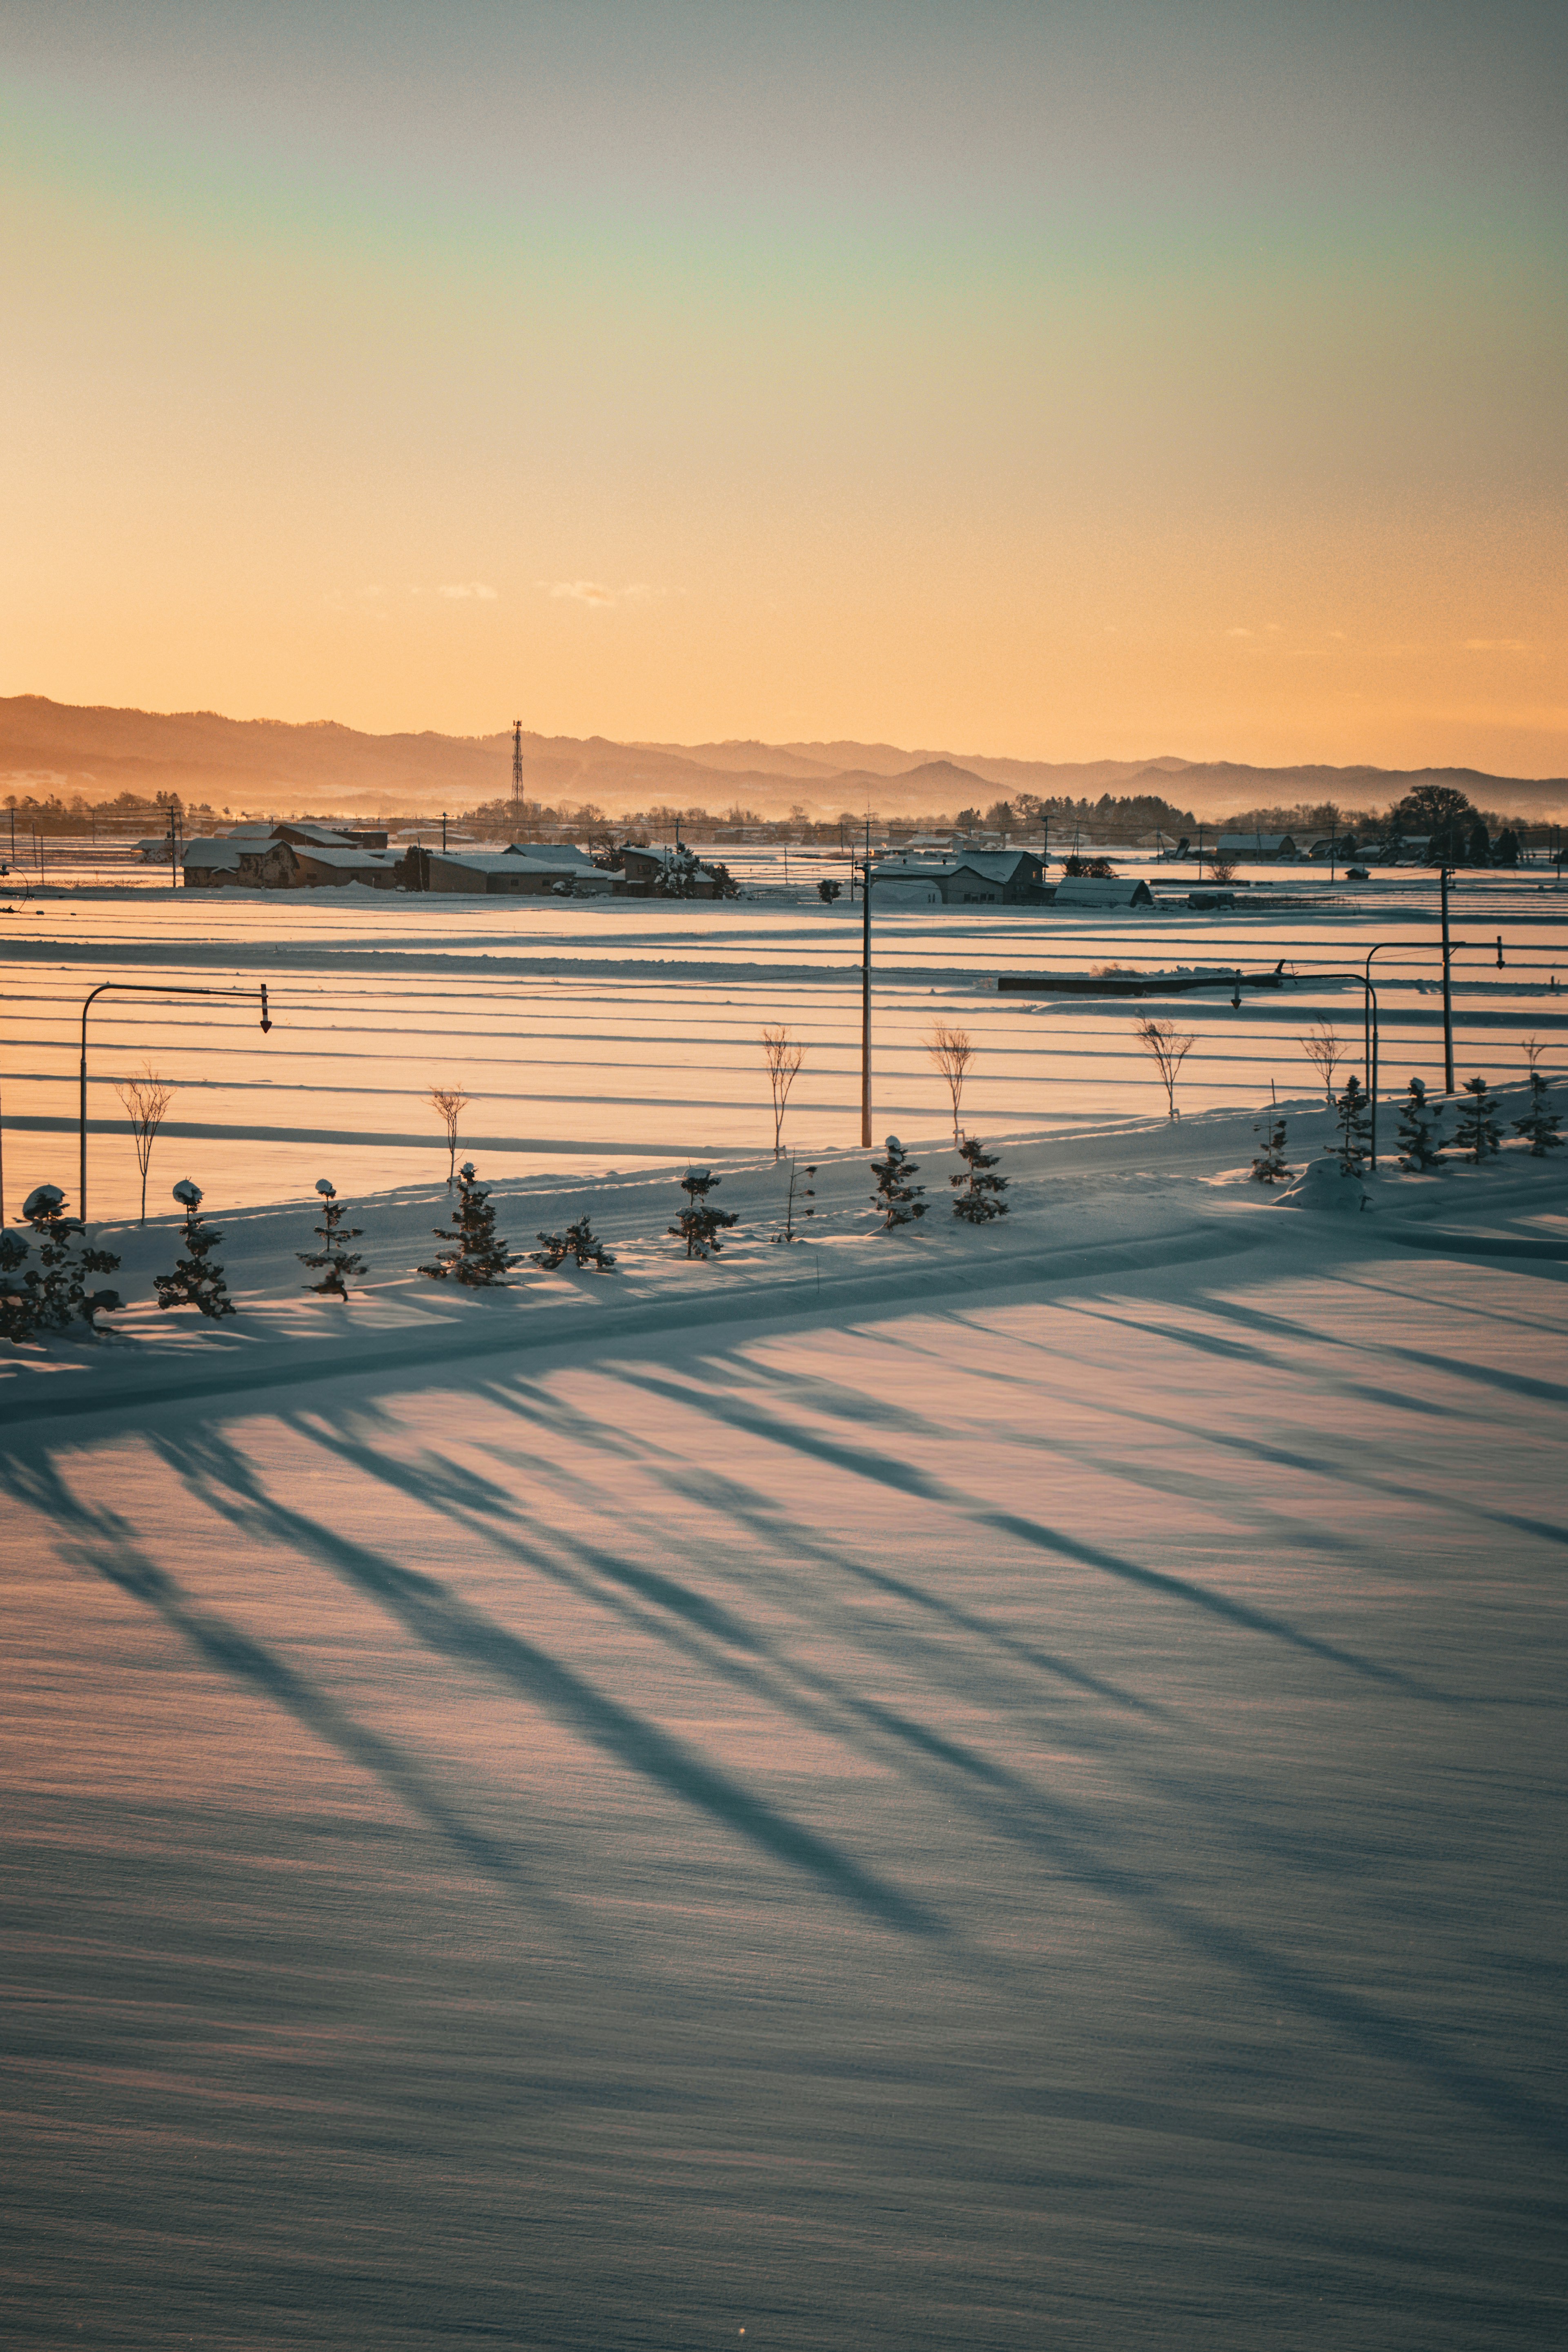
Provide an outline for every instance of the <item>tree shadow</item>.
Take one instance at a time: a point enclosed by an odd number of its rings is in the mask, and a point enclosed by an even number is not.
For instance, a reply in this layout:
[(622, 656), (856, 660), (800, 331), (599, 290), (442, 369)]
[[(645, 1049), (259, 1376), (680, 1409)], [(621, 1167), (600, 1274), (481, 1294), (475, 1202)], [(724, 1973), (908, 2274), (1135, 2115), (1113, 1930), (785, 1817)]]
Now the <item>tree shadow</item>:
[(205, 1664), (279, 1706), (318, 1738), (375, 1780), (414, 1817), (425, 1822), (466, 1864), (512, 1896), (561, 1926), (569, 1909), (522, 1868), (516, 1854), (461, 1819), (420, 1766), (394, 1742), (363, 1726), (284, 1660), (227, 1620), (194, 1605), (170, 1573), (147, 1558), (124, 1520), (76, 1496), (51, 1463), (26, 1466), (0, 1456), (0, 1478), (12, 1500), (47, 1517), (61, 1532), (58, 1549), (68, 1563), (100, 1577), (154, 1612)]
[(310, 1557), (372, 1598), (428, 1650), (503, 1683), (627, 1769), (877, 1920), (882, 1926), (911, 1936), (942, 1937), (948, 1931), (933, 1912), (876, 1878), (827, 1841), (763, 1800), (654, 1723), (602, 1692), (536, 1645), (497, 1623), (432, 1577), (406, 1569), (268, 1496), (244, 1457), (210, 1430), (200, 1436), (153, 1439), (159, 1454), (216, 1514), (248, 1535)]

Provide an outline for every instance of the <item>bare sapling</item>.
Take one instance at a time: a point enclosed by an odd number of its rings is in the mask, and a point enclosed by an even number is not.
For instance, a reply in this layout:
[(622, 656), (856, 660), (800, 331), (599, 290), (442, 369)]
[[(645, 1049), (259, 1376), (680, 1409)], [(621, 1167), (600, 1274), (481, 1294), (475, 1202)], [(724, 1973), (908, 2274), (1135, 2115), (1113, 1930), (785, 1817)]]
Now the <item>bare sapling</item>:
[(925, 1042), (928, 1057), (943, 1076), (950, 1093), (955, 1149), (962, 1141), (961, 1118), (962, 1098), (967, 1070), (975, 1052), (968, 1033), (938, 1022)]
[(800, 1181), (801, 1177), (813, 1178), (817, 1171), (816, 1164), (806, 1164), (803, 1170), (792, 1153), (789, 1180), (784, 1207), (772, 1239), (775, 1244), (793, 1244), (799, 1237), (795, 1230), (797, 1220), (815, 1215), (815, 1208), (797, 1205), (801, 1202), (812, 1202), (815, 1198), (814, 1187)]
[(1300, 1041), (1306, 1056), (1317, 1071), (1325, 1089), (1326, 1098), (1331, 1105), (1336, 1102), (1334, 1081), (1336, 1069), (1343, 1055), (1343, 1044), (1332, 1023), (1320, 1020)]
[(1178, 1032), (1171, 1022), (1144, 1017), (1139, 1023), (1135, 1033), (1140, 1045), (1154, 1061), (1166, 1093), (1169, 1117), (1173, 1122), (1181, 1116), (1175, 1106), (1175, 1089), (1182, 1065), (1196, 1040), (1195, 1033)]
[(805, 1048), (802, 1042), (792, 1040), (787, 1025), (763, 1029), (762, 1041), (773, 1100), (775, 1160), (782, 1157), (782, 1126), (791, 1087), (804, 1062)]
[(470, 1099), (458, 1087), (447, 1088), (432, 1087), (427, 1097), (428, 1102), (444, 1122), (449, 1154), (448, 1190), (452, 1189), (456, 1177), (456, 1150), (458, 1147), (459, 1117)]
[(116, 1089), (132, 1126), (132, 1137), (141, 1175), (141, 1222), (144, 1226), (146, 1214), (146, 1192), (151, 1155), (156, 1136), (175, 1089), (144, 1064), (140, 1076), (116, 1085)]

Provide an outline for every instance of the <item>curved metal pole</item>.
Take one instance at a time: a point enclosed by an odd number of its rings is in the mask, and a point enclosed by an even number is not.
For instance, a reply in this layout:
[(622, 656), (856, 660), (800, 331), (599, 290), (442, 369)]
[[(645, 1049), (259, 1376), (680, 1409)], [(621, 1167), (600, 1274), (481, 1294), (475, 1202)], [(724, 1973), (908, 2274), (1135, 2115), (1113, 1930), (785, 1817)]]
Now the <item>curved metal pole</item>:
[(270, 1028), (267, 985), (261, 982), (256, 990), (215, 988), (173, 984), (110, 982), (101, 983), (88, 994), (82, 1004), (79, 1094), (79, 1179), (78, 1216), (84, 1225), (87, 1222), (88, 1055), (88, 1013), (97, 996), (109, 992), (147, 993), (161, 996), (183, 994), (247, 998), (255, 993), (259, 995), (261, 1013), (260, 1025), (265, 1034)]
[(1370, 1029), (1363, 1025), (1366, 1052), (1363, 1066), (1367, 1070), (1371, 1131), (1370, 1156), (1371, 1167), (1374, 1172), (1377, 1165), (1377, 1072), (1379, 1051), (1379, 1009), (1377, 992), (1369, 972), (1356, 973), (1352, 971), (1299, 972), (1294, 975), (1299, 982), (1317, 980), (1353, 981), (1363, 987), (1363, 1024), (1370, 1015)]
[[(1452, 1095), (1453, 1056), (1449, 973), (1453, 959), (1460, 952), (1478, 948), (1479, 943), (1448, 940), (1445, 938), (1442, 950), (1444, 963), (1443, 980), (1446, 1067), (1447, 1079), (1447, 1093)], [(1368, 951), (1365, 961), (1365, 975), (1370, 984), (1372, 961), (1376, 953), (1402, 947), (1416, 953), (1422, 951), (1406, 940), (1375, 943)], [(1363, 1060), (1370, 1068), (1374, 1054), (1373, 1043), (1368, 1036), (1365, 1000), (1363, 998)], [(1503, 968), (1502, 939), (1499, 934), (1496, 939), (1496, 961), (1499, 968)]]
[(870, 896), (872, 881), (869, 839), (870, 811), (868, 807), (861, 872), (862, 890), (862, 1059), (861, 1080), (861, 1144), (868, 1149), (871, 1141), (871, 931)]

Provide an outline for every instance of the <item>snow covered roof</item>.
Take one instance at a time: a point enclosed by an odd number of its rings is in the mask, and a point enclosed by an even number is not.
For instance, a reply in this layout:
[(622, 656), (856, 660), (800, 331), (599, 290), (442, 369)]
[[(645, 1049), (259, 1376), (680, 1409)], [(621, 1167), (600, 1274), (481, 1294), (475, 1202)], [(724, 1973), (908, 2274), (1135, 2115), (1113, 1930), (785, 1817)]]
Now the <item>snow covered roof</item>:
[(1055, 902), (1057, 906), (1108, 906), (1153, 903), (1152, 894), (1144, 881), (1130, 877), (1067, 877), (1057, 886)]
[(231, 839), (202, 838), (186, 843), (182, 855), (182, 865), (214, 870), (238, 870), (243, 844)]
[(1039, 863), (1037, 854), (1025, 851), (956, 853), (944, 857), (888, 858), (873, 863), (873, 881), (931, 881), (949, 879), (964, 871), (1002, 885), (1011, 880), (1025, 859)]
[(963, 852), (953, 858), (953, 866), (965, 867), (993, 880), (1005, 881), (1012, 879), (1021, 863), (1026, 860), (1039, 861), (1039, 854), (1025, 849), (994, 851)]
[(526, 858), (531, 863), (559, 868), (568, 867), (579, 870), (595, 870), (592, 856), (574, 844), (514, 843), (508, 845), (504, 856)]
[(336, 870), (384, 870), (401, 865), (401, 854), (391, 851), (370, 851), (353, 846), (318, 845), (313, 842), (298, 845), (302, 863), (322, 866)]
[(426, 852), (430, 857), (444, 864), (484, 874), (513, 874), (522, 871), (563, 873), (576, 870), (531, 856), (521, 856), (509, 850), (500, 852), (449, 848), (445, 851), (433, 847)]
[(1296, 846), (1293, 836), (1287, 833), (1279, 834), (1247, 832), (1223, 835), (1219, 837), (1218, 848), (1220, 853), (1240, 857), (1275, 855), (1293, 850)]

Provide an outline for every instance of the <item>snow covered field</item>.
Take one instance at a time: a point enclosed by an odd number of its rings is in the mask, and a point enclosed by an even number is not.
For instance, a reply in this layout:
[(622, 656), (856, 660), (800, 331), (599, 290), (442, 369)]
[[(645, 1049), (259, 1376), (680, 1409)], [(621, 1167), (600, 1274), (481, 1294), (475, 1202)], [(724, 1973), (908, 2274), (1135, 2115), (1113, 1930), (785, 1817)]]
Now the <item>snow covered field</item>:
[[(1003, 924), (884, 923), (879, 1129), (915, 1139), (934, 1213), (906, 1236), (872, 1234), (854, 1123), (849, 926), (792, 908), (531, 913), (422, 908), (201, 906), (164, 930), (85, 898), (13, 955), (5, 1078), (7, 1200), (74, 1157), (68, 1008), (100, 973), (266, 974), (286, 1006), (279, 1032), (155, 1030), (213, 1083), (153, 1167), (208, 1183), (240, 1315), (215, 1328), (151, 1308), (173, 1221), (104, 1229), (133, 1307), (99, 1349), (58, 1342), (4, 1360), (6, 2116), (12, 2237), (0, 2313), (18, 2342), (150, 2347), (1520, 2347), (1560, 2341), (1564, 2317), (1560, 1877), (1564, 1821), (1562, 1426), (1568, 1152), (1377, 1181), (1371, 1214), (1321, 1214), (1247, 1182), (1256, 1103), (1277, 1068), (1299, 1168), (1328, 1138), (1291, 1037), (1324, 1005), (1359, 1034), (1349, 995), (1160, 1006), (1199, 1032), (1179, 1127), (1158, 1120), (1119, 1004), (1009, 1004), (976, 984), (1005, 958), (1202, 961), (1358, 960), (1390, 909), (1129, 929)], [(492, 1105), (500, 1224), (515, 1247), (587, 1207), (621, 1264), (465, 1297), (410, 1275), (447, 1203), (434, 1138), (404, 1141), (411, 1091), (450, 1071)], [(1461, 1065), (1517, 1081), (1520, 1035), (1561, 1036), (1539, 898), (1476, 900), (1511, 961), (1461, 996)], [(1006, 1140), (1010, 1218), (976, 1234), (946, 1214), (952, 1150), (919, 1038), (934, 1013), (960, 1013), (984, 1051), (969, 1125)], [(807, 1244), (782, 1248), (755, 1029), (784, 1016), (814, 1040), (792, 1129), (821, 1160)], [(309, 1178), (349, 1192), (371, 1274), (346, 1308), (303, 1293)], [(687, 1152), (712, 1157), (742, 1223), (716, 1265), (687, 1264), (666, 1234)], [(1384, 1028), (1384, 1078), (1433, 1065), (1433, 1000), (1406, 993)], [(95, 1137), (103, 1208), (125, 1212), (127, 1141)], [(263, 1067), (290, 1141), (243, 1142)], [(101, 1068), (140, 1059), (142, 1032), (104, 1022)]]
[[(8, 1200), (44, 1178), (74, 1186), (80, 1005), (104, 981), (254, 989), (266, 981), (275, 1027), (263, 1037), (255, 1003), (100, 996), (89, 1017), (92, 1211), (120, 1216), (135, 1204), (136, 1165), (114, 1084), (150, 1059), (178, 1087), (154, 1167), (154, 1196), (188, 1173), (221, 1208), (306, 1195), (321, 1172), (354, 1194), (420, 1181), (446, 1166), (426, 1092), (456, 1080), (470, 1094), (466, 1144), (496, 1174), (592, 1173), (751, 1155), (773, 1140), (758, 1033), (782, 1020), (807, 1043), (788, 1133), (811, 1154), (858, 1139), (859, 911), (801, 898), (711, 905), (455, 900), (344, 893), (74, 893), (17, 906), (0, 962)], [(1384, 1088), (1442, 1075), (1434, 881), (1401, 871), (1332, 895), (1318, 877), (1286, 874), (1231, 914), (945, 909), (879, 914), (874, 954), (876, 1130), (924, 1140), (942, 1132), (942, 1090), (921, 1042), (939, 1017), (970, 1029), (978, 1049), (965, 1113), (976, 1132), (1005, 1137), (1163, 1108), (1157, 1077), (1131, 1034), (1144, 1011), (1196, 1032), (1180, 1097), (1188, 1110), (1304, 1097), (1314, 1083), (1298, 1041), (1318, 1017), (1333, 1020), (1361, 1070), (1362, 960), (1378, 941)], [(1523, 1035), (1561, 1038), (1568, 1029), (1568, 897), (1534, 877), (1471, 876), (1455, 887), (1456, 988), (1460, 1076), (1519, 1076)], [(1128, 964), (1272, 967), (1283, 958), (1293, 980), (1288, 991), (1140, 1002), (998, 997), (997, 973)]]

